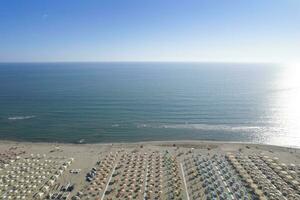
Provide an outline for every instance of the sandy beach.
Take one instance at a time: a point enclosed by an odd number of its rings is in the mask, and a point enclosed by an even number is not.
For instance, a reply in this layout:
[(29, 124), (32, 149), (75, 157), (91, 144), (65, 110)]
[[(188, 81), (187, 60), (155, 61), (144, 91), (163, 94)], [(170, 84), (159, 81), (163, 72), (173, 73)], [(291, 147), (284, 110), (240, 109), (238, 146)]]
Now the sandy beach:
[[(299, 194), (299, 181), (300, 149), (266, 145), (201, 141), (142, 142), (138, 143), (83, 144), (39, 143), (4, 141), (0, 141), (1, 162), (0, 181), (1, 195), (3, 199), (99, 199), (191, 199), (195, 198), (204, 199), (208, 198), (210, 194), (206, 194), (205, 189), (199, 182), (199, 188), (195, 190), (192, 182), (196, 176), (190, 179), (190, 170), (195, 168), (188, 166), (192, 163), (188, 159), (194, 159), (198, 156), (202, 158), (215, 160), (222, 159), (228, 164), (232, 155), (239, 160), (242, 156), (251, 158), (255, 155), (273, 169), (271, 165), (281, 166), (280, 172), (276, 171), (274, 176), (278, 176), (285, 183), (289, 184), (288, 179), (283, 179), (282, 175), (291, 172), (296, 174), (291, 180), (295, 181), (291, 195), (284, 194), (286, 199), (294, 199), (291, 197)], [(44, 164), (52, 160), (56, 160), (52, 172), (49, 168), (48, 176), (38, 176), (41, 180), (38, 185), (34, 181), (27, 184), (37, 185), (35, 189), (27, 189), (33, 193), (17, 194), (22, 191), (15, 186), (10, 188), (9, 181), (14, 178), (23, 188), (27, 185), (17, 178), (33, 172), (17, 166), (31, 165), (29, 160), (39, 162), (44, 168), (40, 171), (35, 166), (31, 169), (40, 173), (52, 164)], [(173, 187), (177, 189), (172, 198), (168, 192), (170, 190), (164, 186), (164, 181), (168, 182), (172, 180), (165, 180), (164, 173), (168, 171), (168, 164), (170, 160), (176, 182)], [(140, 173), (140, 179), (135, 186), (128, 184), (130, 176), (135, 176)], [(155, 188), (157, 183), (149, 183), (153, 174), (160, 178), (160, 189)], [(250, 180), (251, 184), (241, 183), (246, 189), (256, 182), (252, 179), (257, 178), (246, 175)], [(236, 174), (240, 168), (234, 165), (234, 161), (230, 165)], [(229, 193), (234, 200), (239, 193), (234, 193), (228, 188)], [(271, 184), (279, 191), (278, 195), (283, 195), (281, 188), (277, 188), (275, 183)], [(160, 170), (151, 172), (149, 176), (152, 164)], [(125, 190), (130, 186), (140, 188), (137, 190)], [(260, 199), (273, 199), (261, 194)], [(285, 166), (296, 166), (293, 170), (289, 167), (283, 168)], [(16, 173), (21, 175), (13, 176), (8, 173)], [(259, 173), (267, 173), (258, 168)], [(260, 191), (256, 191), (255, 196), (260, 195)], [(224, 186), (219, 185), (220, 189), (226, 186), (226, 182)], [(151, 194), (158, 189), (157, 194)], [(20, 161), (24, 159), (25, 164)], [(146, 188), (153, 186), (153, 189)], [(15, 189), (18, 192), (12, 193)], [(133, 166), (134, 171), (130, 170)], [(71, 189), (62, 189), (66, 187)], [(246, 169), (245, 165), (241, 165)], [(118, 185), (118, 181), (122, 183)]]
[[(128, 190), (132, 196), (127, 199), (155, 199), (150, 192), (148, 198), (144, 198), (148, 195), (147, 182), (147, 171), (152, 162), (150, 158), (156, 155), (158, 160), (165, 159), (166, 154), (171, 158), (175, 169), (179, 171), (174, 172), (180, 181), (178, 185), (182, 194), (174, 199), (191, 199), (191, 186), (186, 176), (188, 176), (188, 159), (198, 156), (204, 156), (208, 158), (220, 156), (236, 155), (238, 159), (240, 155), (249, 156), (256, 155), (263, 159), (268, 158), (274, 159), (279, 161), (287, 166), (296, 166), (295, 173), (299, 173), (300, 157), (300, 149), (266, 145), (235, 143), (229, 143), (202, 141), (181, 141), (159, 142), (121, 143), (97, 144), (73, 144), (51, 143), (37, 143), (4, 141), (0, 141), (0, 147), (1, 155), (9, 155), (10, 157), (1, 156), (0, 186), (2, 197), (18, 198), (22, 199), (22, 195), (13, 196), (14, 194), (9, 195), (7, 192), (9, 185), (4, 186), (6, 180), (4, 174), (13, 169), (16, 170), (17, 161), (25, 158), (35, 160), (39, 160), (39, 162), (46, 162), (51, 158), (52, 160), (57, 159), (57, 163), (64, 162), (61, 167), (57, 164), (58, 169), (63, 169), (57, 178), (53, 178), (53, 182), (49, 183), (56, 171), (49, 171), (49, 175), (40, 183), (48, 186), (44, 190), (41, 185), (37, 185), (37, 189), (30, 195), (24, 193), (24, 198), (29, 199), (51, 199), (48, 195), (61, 192), (61, 186), (70, 184), (74, 187), (67, 194), (67, 199), (125, 199), (126, 192), (117, 192), (118, 186), (114, 187), (114, 183), (124, 179), (120, 175), (125, 173), (127, 178), (130, 168), (134, 167), (137, 163), (141, 163), (141, 168), (146, 167), (141, 171), (136, 171), (133, 173), (141, 173), (140, 192)], [(106, 169), (105, 175), (99, 178), (98, 184), (102, 184), (100, 188), (96, 193), (92, 194), (90, 185), (93, 181), (94, 175), (88, 178), (92, 170), (98, 170)], [(159, 197), (163, 199), (173, 199), (168, 197), (164, 189), (160, 189), (162, 194)], [(125, 161), (131, 158), (133, 163), (127, 163), (128, 165), (122, 170)], [(101, 167), (102, 162), (105, 161), (109, 160), (107, 165)], [(296, 174), (295, 181), (299, 181), (299, 174)], [(295, 190), (295, 196), (299, 192), (297, 186)], [(24, 170), (23, 174), (29, 173), (29, 171)], [(144, 194), (141, 196), (135, 196), (134, 194)], [(64, 197), (58, 197), (55, 199), (64, 199)], [(162, 166), (166, 165), (162, 160)], [(4, 168), (4, 162), (8, 164)], [(159, 173), (164, 173), (162, 169)], [(10, 165), (14, 167), (9, 169)], [(117, 172), (119, 167), (121, 171)], [(124, 184), (126, 187), (126, 178)], [(204, 200), (206, 196), (202, 196)]]

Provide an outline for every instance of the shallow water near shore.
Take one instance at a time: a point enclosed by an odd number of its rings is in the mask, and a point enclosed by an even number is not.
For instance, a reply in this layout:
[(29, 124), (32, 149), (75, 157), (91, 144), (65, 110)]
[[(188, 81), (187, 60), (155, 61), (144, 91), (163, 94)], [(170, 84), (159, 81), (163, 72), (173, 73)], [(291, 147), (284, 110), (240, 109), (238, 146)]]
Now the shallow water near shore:
[(300, 146), (299, 126), (297, 122), (299, 118), (299, 82), (295, 81), (297, 73), (285, 67), (267, 64), (177, 63), (64, 63), (6, 64), (2, 63), (0, 67), (0, 139), (51, 142), (77, 142), (83, 138), (86, 143), (109, 142), (130, 142), (164, 140), (206, 140), (248, 142), (290, 146)]

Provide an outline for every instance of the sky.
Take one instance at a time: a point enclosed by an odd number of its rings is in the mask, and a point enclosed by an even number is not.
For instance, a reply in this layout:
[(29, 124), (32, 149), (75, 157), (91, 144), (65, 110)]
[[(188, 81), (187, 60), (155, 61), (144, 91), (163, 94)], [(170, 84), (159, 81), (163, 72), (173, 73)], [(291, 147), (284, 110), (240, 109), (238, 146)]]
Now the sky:
[(0, 0), (0, 62), (51, 62), (74, 61), (158, 61), (251, 62), (300, 63), (300, 0), (159, 0)]

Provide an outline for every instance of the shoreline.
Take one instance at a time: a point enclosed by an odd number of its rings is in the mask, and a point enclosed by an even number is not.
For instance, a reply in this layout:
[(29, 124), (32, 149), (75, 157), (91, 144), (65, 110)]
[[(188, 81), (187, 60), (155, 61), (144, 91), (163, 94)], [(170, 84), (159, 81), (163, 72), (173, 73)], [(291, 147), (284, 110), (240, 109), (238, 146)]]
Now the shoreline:
[(204, 140), (165, 140), (167, 141), (161, 140), (151, 141), (129, 142), (108, 142), (88, 143), (82, 142), (84, 143), (64, 142), (50, 142), (32, 141), (28, 141), (10, 140), (0, 139), (0, 145), (3, 144), (30, 144), (41, 145), (45, 144), (48, 145), (52, 145), (57, 144), (55, 145), (80, 146), (109, 146), (113, 145), (117, 146), (122, 145), (130, 145), (128, 146), (137, 145), (147, 145), (145, 144), (152, 145), (174, 145), (172, 144), (181, 145), (181, 144), (188, 145), (201, 144), (230, 145), (228, 144), (237, 145), (246, 145), (255, 146), (268, 147), (275, 148), (292, 149), (299, 150), (300, 152), (300, 147), (294, 146), (285, 146), (268, 144), (260, 143), (242, 142), (234, 141), (226, 141)]

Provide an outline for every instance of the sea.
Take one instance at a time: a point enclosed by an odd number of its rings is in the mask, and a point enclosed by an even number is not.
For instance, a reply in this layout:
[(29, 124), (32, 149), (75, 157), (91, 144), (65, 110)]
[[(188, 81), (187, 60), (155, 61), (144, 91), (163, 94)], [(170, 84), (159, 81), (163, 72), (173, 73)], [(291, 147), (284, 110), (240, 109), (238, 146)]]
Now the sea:
[(299, 71), (294, 67), (273, 64), (245, 63), (209, 63), (135, 62), (70, 63), (0, 63), (0, 140), (41, 142), (88, 143), (106, 143), (152, 141), (199, 140), (241, 142), (278, 145), (292, 147), (300, 147), (300, 96)]

